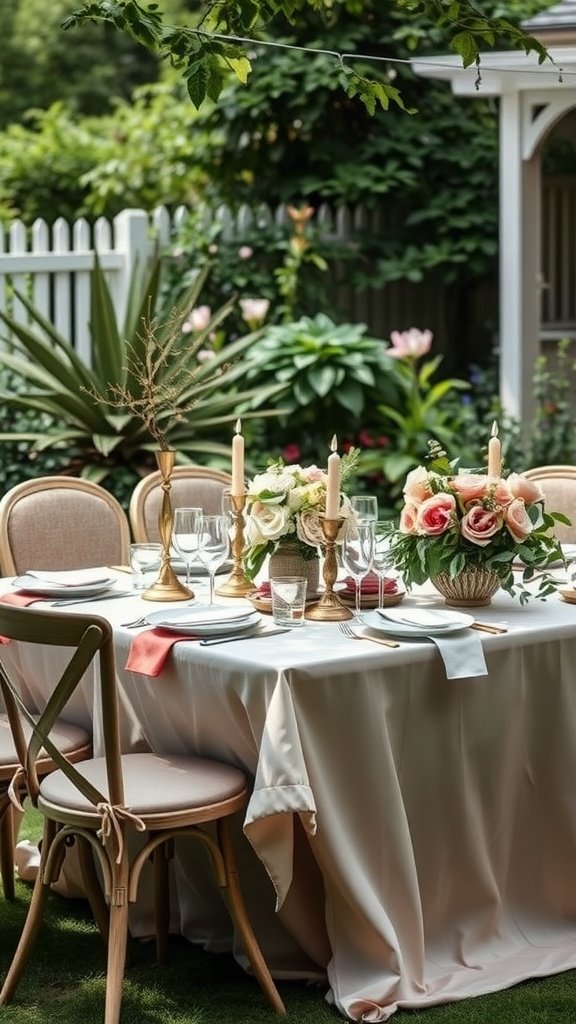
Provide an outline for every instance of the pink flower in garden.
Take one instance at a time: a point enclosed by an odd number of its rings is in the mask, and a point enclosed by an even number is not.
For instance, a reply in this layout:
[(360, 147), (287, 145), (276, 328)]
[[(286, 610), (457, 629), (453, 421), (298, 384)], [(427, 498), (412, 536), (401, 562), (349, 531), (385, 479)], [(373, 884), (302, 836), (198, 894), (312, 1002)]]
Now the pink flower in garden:
[(373, 437), (369, 433), (368, 431), (363, 430), (359, 432), (358, 439), (359, 444), (363, 447), (368, 448), (374, 447), (376, 443)]
[(431, 346), (433, 335), (431, 331), (427, 329), (423, 331), (416, 328), (412, 328), (405, 331), (391, 331), (392, 348), (387, 349), (387, 355), (396, 358), (418, 358), (428, 353)]
[(267, 314), (270, 304), (268, 299), (260, 299), (246, 298), (240, 300), (240, 305), (243, 318), (248, 325), (253, 328), (263, 322)]
[(532, 531), (533, 527), (528, 515), (523, 498), (515, 498), (508, 506), (505, 510), (504, 517), (507, 528), (514, 540), (520, 543), (525, 540)]
[(417, 507), (416, 524), (416, 532), (421, 535), (430, 536), (437, 536), (447, 531), (454, 522), (456, 510), (456, 501), (453, 495), (445, 493), (438, 493), (425, 500)]
[(282, 451), (282, 457), (285, 463), (299, 462), (301, 451), (297, 443), (288, 443)]
[(201, 331), (207, 328), (211, 319), (211, 308), (206, 305), (195, 307), (189, 314), (187, 320), (182, 324), (182, 333), (189, 333), (193, 331)]
[(253, 249), (249, 246), (246, 245), (239, 248), (238, 253), (239, 258), (244, 260), (249, 259), (253, 256)]
[(466, 513), (461, 522), (461, 531), (464, 538), (481, 547), (486, 546), (494, 535), (499, 532), (502, 527), (503, 518), (501, 512), (485, 508), (481, 505), (475, 505)]

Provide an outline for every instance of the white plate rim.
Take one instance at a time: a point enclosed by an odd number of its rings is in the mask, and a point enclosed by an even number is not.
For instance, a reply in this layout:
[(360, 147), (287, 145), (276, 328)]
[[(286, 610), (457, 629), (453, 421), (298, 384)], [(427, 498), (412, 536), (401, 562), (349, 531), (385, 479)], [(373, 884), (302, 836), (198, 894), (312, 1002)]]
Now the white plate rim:
[(178, 618), (185, 618), (186, 609), (176, 609), (172, 610), (176, 618), (172, 621), (166, 618), (167, 612), (162, 609), (151, 612), (146, 616), (146, 623), (173, 632), (188, 633), (195, 636), (204, 636), (234, 633), (253, 628), (261, 622), (261, 615), (251, 607), (242, 617), (236, 617), (229, 619), (223, 619), (209, 623), (188, 623), (183, 625)]
[(386, 619), (375, 610), (364, 613), (364, 624), (381, 633), (393, 633), (404, 636), (424, 637), (429, 636), (440, 637), (469, 627), (474, 621), (474, 616), (461, 612), (453, 612), (454, 616), (458, 621), (438, 629), (433, 627), (417, 626), (411, 626), (405, 623), (396, 622)]
[(12, 581), (12, 586), (17, 589), (41, 596), (60, 598), (67, 596), (71, 597), (96, 596), (111, 588), (117, 579), (111, 577), (104, 582), (75, 586), (44, 583), (23, 573)]

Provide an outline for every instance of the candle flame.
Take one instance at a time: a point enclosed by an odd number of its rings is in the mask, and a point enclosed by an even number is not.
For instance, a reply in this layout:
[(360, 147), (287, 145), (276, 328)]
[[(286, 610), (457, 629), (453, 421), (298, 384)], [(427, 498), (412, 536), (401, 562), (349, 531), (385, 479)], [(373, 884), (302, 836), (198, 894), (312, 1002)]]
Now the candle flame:
[(338, 447), (337, 442), (337, 436), (333, 435), (330, 445), (330, 448), (332, 452), (336, 452)]
[(241, 420), (242, 419), (238, 418), (235, 425), (235, 432), (236, 434), (240, 434), (242, 425)]
[(492, 425), (491, 434), (492, 437), (497, 437), (499, 432), (498, 424), (496, 420), (494, 420)]

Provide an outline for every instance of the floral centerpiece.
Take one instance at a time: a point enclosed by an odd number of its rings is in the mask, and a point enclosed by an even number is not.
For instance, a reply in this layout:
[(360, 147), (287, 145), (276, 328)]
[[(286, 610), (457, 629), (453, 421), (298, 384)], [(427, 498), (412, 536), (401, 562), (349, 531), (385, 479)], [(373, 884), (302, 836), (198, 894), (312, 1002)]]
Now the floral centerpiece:
[[(256, 475), (247, 487), (245, 518), (245, 543), (244, 563), (246, 574), (251, 580), (257, 575), (267, 555), (273, 555), (282, 544), (293, 543), (305, 559), (317, 559), (319, 546), (324, 542), (321, 520), (325, 513), (326, 505), (327, 471), (316, 466), (285, 465), (281, 458), (269, 465), (265, 473)], [(356, 516), (348, 497), (341, 492), (340, 501), (340, 515), (344, 520), (339, 537), (340, 542), (352, 530), (356, 530)], [(357, 460), (357, 451), (352, 450), (342, 457), (342, 484), (350, 476)]]
[[(493, 476), (480, 472), (457, 472), (457, 462), (450, 462), (443, 452), (432, 446), (432, 458), (428, 467), (420, 466), (409, 473), (403, 489), (404, 502), (398, 527), (390, 528), (391, 559), (408, 585), (444, 578), (454, 580), (469, 570), (492, 574), (494, 581), (492, 593), (500, 586), (523, 603), (531, 596), (523, 584), (531, 579), (535, 571), (562, 559), (562, 551), (553, 534), (554, 521), (566, 522), (566, 516), (545, 510), (543, 494), (538, 484), (520, 474), (510, 473), (507, 477)], [(540, 579), (536, 594), (543, 598), (555, 588), (545, 573)], [(514, 577), (513, 565), (523, 567), (521, 576)]]

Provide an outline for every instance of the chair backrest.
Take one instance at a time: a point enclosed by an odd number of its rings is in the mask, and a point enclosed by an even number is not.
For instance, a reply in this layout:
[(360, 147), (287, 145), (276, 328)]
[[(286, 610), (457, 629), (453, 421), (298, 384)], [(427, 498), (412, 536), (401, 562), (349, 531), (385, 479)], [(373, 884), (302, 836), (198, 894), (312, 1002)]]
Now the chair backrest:
[[(222, 511), (222, 492), (231, 486), (231, 476), (226, 472), (205, 467), (189, 466), (177, 466), (172, 470), (170, 495), (173, 508), (182, 507), (201, 507), (206, 514), (219, 515)], [(129, 514), (133, 537), (136, 542), (156, 542), (160, 540), (158, 524), (163, 495), (161, 487), (162, 477), (160, 471), (155, 471), (141, 480), (133, 492), (130, 503)]]
[[(100, 803), (123, 807), (124, 799), (120, 749), (118, 700), (111, 626), (98, 616), (68, 615), (52, 611), (40, 611), (0, 604), (0, 636), (8, 640), (64, 648), (65, 666), (60, 675), (46, 690), (47, 697), (44, 707), (34, 707), (34, 713), (27, 707), (5, 663), (4, 645), (0, 645), (0, 686), (19, 762), (26, 776), (26, 786), (33, 803), (37, 801), (39, 786), (37, 767), (39, 753), (43, 748), (73, 784), (96, 808)], [(86, 672), (91, 668), (95, 694), (99, 693), (108, 789), (108, 794), (103, 794), (80, 775), (72, 763), (49, 739), (49, 734)]]
[(536, 467), (526, 470), (523, 475), (539, 484), (545, 496), (545, 503), (547, 510), (562, 513), (571, 520), (571, 526), (556, 523), (554, 531), (559, 543), (576, 543), (576, 466), (566, 465), (550, 465)]
[(118, 501), (100, 485), (83, 479), (58, 476), (50, 476), (24, 482), (10, 489), (0, 501), (0, 566), (4, 575), (20, 574), (30, 569), (58, 570), (77, 569), (114, 564), (128, 563), (130, 536), (128, 519)]

